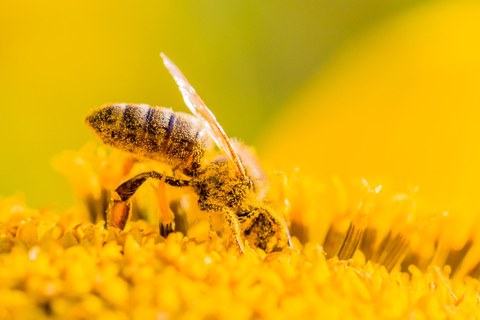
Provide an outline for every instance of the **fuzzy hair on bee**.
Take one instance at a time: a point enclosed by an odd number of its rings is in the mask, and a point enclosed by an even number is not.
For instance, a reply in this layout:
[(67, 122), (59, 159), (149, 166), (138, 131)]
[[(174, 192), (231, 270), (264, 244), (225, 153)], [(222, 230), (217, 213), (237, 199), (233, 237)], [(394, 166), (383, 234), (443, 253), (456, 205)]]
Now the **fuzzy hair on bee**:
[[(123, 229), (129, 217), (131, 209), (130, 199), (144, 182), (151, 178), (160, 180), (174, 187), (191, 187), (198, 196), (198, 205), (201, 210), (207, 212), (218, 212), (224, 215), (240, 252), (244, 252), (245, 238), (251, 244), (268, 252), (285, 248), (291, 245), (290, 235), (285, 218), (270, 207), (266, 198), (268, 191), (268, 181), (251, 149), (235, 140), (229, 138), (212, 113), (179, 69), (169, 58), (162, 54), (164, 64), (176, 82), (187, 105), (194, 115), (174, 111), (168, 108), (137, 104), (116, 103), (104, 105), (91, 111), (85, 121), (105, 144), (140, 157), (157, 161), (170, 166), (176, 171), (181, 171), (186, 179), (167, 176), (155, 171), (144, 172), (133, 177), (121, 184), (113, 193), (112, 199), (107, 215), (109, 224)], [(173, 222), (160, 227), (162, 234), (166, 235), (174, 230)]]
[(207, 149), (211, 148), (212, 142), (207, 133), (204, 124), (192, 115), (180, 112), (175, 112), (171, 109), (162, 107), (154, 107), (144, 104), (108, 104), (93, 110), (86, 118), (87, 124), (93, 128), (100, 139), (106, 144), (141, 157), (158, 161), (176, 168), (183, 170), (188, 174), (193, 173), (200, 165)]

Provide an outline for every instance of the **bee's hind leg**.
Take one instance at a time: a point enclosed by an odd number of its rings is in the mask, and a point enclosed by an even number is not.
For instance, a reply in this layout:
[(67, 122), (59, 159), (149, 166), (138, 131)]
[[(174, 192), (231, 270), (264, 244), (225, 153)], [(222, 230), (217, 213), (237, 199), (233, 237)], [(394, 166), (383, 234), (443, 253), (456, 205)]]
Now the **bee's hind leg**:
[(131, 215), (131, 198), (140, 187), (147, 179), (151, 178), (159, 180), (163, 180), (166, 184), (177, 187), (184, 187), (189, 186), (189, 181), (177, 179), (163, 175), (155, 171), (151, 171), (139, 174), (121, 184), (113, 193), (111, 202), (110, 203), (107, 214), (107, 224), (123, 230)]
[(127, 200), (123, 201), (116, 192), (113, 192), (106, 214), (107, 226), (112, 226), (122, 230), (124, 229), (131, 215), (132, 209), (131, 201)]

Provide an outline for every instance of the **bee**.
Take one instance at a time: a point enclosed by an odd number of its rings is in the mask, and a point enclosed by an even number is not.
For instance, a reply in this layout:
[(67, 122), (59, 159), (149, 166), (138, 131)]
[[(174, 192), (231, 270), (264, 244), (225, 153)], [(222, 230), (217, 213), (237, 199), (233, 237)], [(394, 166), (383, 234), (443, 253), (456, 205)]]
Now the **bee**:
[[(250, 149), (238, 142), (229, 138), (212, 113), (180, 70), (163, 52), (161, 56), (165, 66), (175, 81), (187, 106), (194, 115), (174, 111), (168, 108), (152, 106), (145, 104), (108, 104), (95, 109), (87, 116), (85, 121), (105, 144), (130, 153), (136, 156), (158, 161), (172, 167), (175, 172), (180, 171), (187, 179), (182, 179), (151, 171), (139, 174), (121, 184), (113, 193), (113, 203), (108, 210), (109, 223), (122, 229), (126, 224), (130, 210), (129, 200), (146, 180), (151, 178), (160, 180), (174, 187), (191, 187), (198, 195), (198, 203), (200, 210), (207, 212), (218, 212), (224, 215), (240, 251), (245, 252), (245, 241), (268, 252), (291, 246), (290, 234), (284, 217), (278, 214), (268, 203), (266, 197), (268, 182), (264, 173)], [(168, 225), (160, 228), (166, 234), (173, 231), (173, 227)]]

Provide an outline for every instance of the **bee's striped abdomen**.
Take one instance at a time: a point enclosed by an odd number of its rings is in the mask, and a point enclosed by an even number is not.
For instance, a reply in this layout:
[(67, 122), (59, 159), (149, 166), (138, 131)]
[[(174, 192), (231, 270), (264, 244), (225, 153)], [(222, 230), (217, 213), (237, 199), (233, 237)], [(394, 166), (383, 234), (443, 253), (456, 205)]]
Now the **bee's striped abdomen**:
[(209, 137), (205, 134), (203, 125), (194, 117), (188, 114), (173, 111), (167, 108), (153, 107), (143, 104), (115, 104), (101, 107), (95, 110), (86, 118), (86, 122), (91, 126), (100, 137), (104, 143), (125, 151), (144, 157), (156, 160), (183, 169), (187, 172), (194, 173), (203, 159), (204, 153), (210, 142)]

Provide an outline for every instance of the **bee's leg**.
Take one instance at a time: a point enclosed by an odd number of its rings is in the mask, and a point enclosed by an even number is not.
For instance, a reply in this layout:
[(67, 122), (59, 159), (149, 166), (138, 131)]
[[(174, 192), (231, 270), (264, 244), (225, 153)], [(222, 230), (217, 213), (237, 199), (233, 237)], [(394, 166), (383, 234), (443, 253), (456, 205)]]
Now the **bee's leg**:
[(107, 225), (116, 227), (123, 231), (131, 215), (132, 208), (130, 199), (123, 201), (115, 191), (112, 195), (107, 211), (106, 219), (107, 221)]
[(181, 232), (182, 234), (186, 235), (187, 233), (189, 224), (186, 215), (185, 209), (179, 199), (177, 199), (172, 201), (171, 199), (169, 202), (169, 206), (174, 214), (175, 227), (175, 231)]
[(176, 179), (166, 176), (154, 171), (142, 173), (137, 175), (123, 183), (113, 192), (111, 203), (110, 203), (107, 215), (107, 224), (117, 227), (123, 230), (131, 214), (131, 203), (130, 199), (138, 189), (147, 179), (152, 178), (160, 180), (164, 179), (165, 183), (177, 187), (182, 187), (189, 186), (189, 180), (184, 180)]
[(240, 224), (237, 216), (232, 210), (217, 205), (207, 204), (203, 203), (200, 199), (199, 204), (201, 210), (213, 212), (220, 212), (224, 215), (232, 233), (238, 248), (243, 255), (245, 252)]
[(159, 217), (159, 228), (160, 234), (164, 237), (168, 237), (166, 236), (175, 230), (175, 216), (169, 206), (165, 186), (165, 175), (160, 181), (158, 187), (158, 201), (160, 210)]
[(150, 172), (141, 173), (121, 184), (115, 191), (123, 202), (129, 200), (138, 189), (147, 179), (151, 178), (161, 180), (164, 178), (165, 183), (175, 187), (184, 187), (189, 186), (190, 181), (186, 180), (176, 179), (171, 177), (165, 176), (155, 171), (148, 171)]
[(239, 222), (237, 217), (233, 211), (228, 209), (223, 209), (222, 211), (225, 215), (226, 220), (229, 225), (234, 237), (239, 250), (243, 255), (245, 252), (244, 246), (242, 238), (242, 234)]

